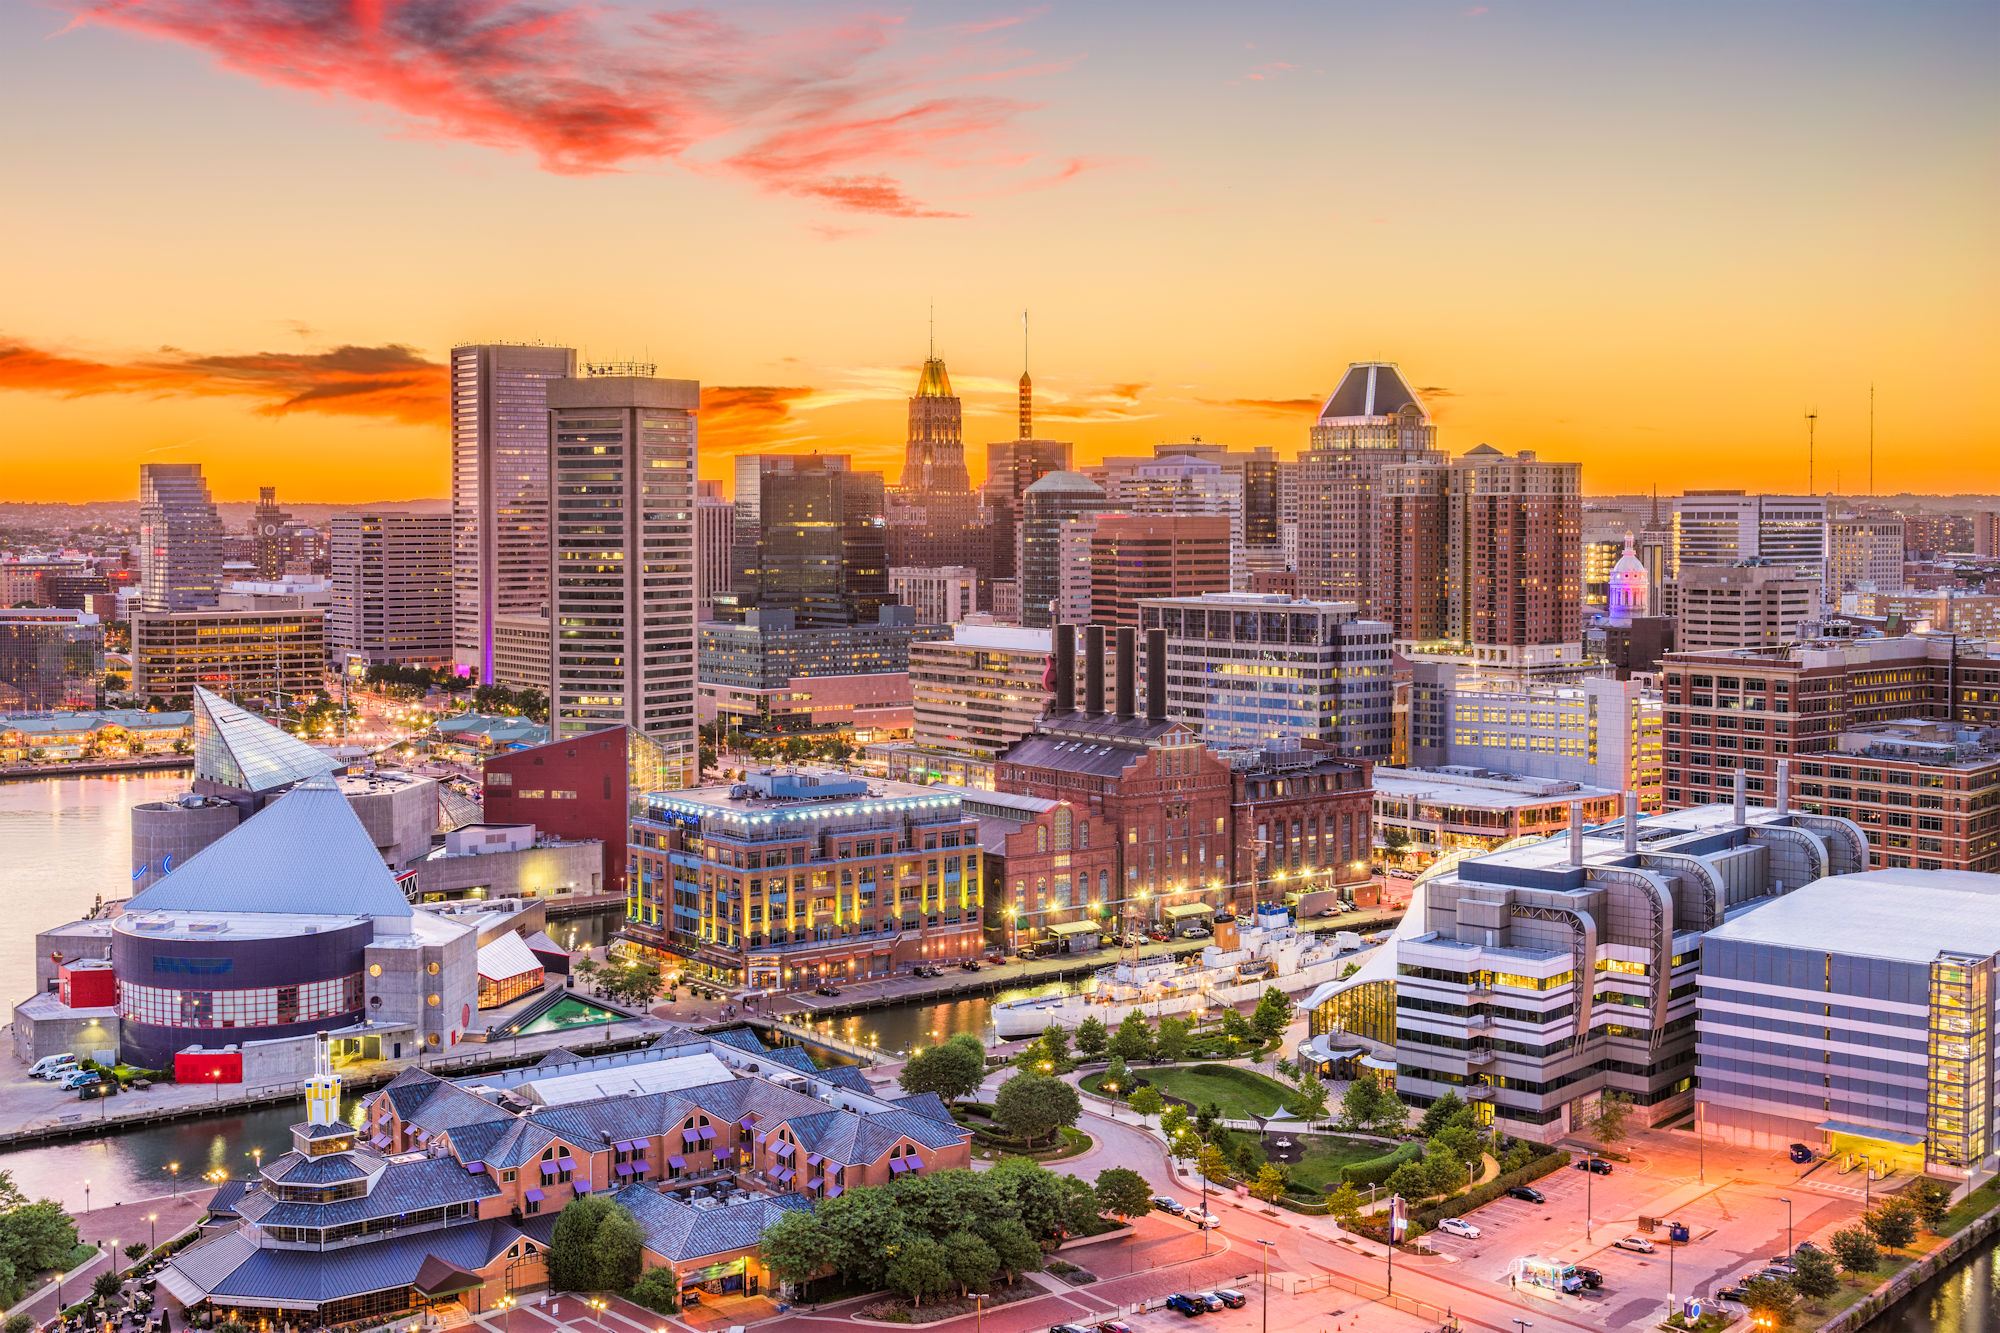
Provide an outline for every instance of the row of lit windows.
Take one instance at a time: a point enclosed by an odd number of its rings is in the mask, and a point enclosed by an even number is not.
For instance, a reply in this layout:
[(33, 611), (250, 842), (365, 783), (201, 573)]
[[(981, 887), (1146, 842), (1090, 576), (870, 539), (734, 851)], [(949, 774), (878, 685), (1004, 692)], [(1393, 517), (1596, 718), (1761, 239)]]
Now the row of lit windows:
[(264, 1027), (334, 1018), (355, 1013), (363, 1007), (364, 984), (360, 972), (339, 978), (288, 986), (224, 990), (177, 990), (127, 983), (120, 985), (121, 1015), (136, 1022), (168, 1027)]

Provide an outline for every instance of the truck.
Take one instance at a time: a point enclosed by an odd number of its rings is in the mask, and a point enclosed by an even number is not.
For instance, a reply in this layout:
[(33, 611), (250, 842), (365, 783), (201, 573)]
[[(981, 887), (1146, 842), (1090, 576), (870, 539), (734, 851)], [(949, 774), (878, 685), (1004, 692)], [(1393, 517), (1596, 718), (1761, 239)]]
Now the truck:
[(1553, 1298), (1561, 1295), (1576, 1296), (1584, 1289), (1584, 1280), (1575, 1265), (1563, 1261), (1527, 1255), (1514, 1261), (1512, 1275), (1514, 1288), (1522, 1293)]

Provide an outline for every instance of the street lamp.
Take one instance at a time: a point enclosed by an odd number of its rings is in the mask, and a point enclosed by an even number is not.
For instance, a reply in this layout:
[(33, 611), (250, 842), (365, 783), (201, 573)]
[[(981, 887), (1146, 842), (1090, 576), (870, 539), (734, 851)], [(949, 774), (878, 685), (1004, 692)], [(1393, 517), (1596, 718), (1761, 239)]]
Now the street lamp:
[(503, 1314), (503, 1327), (504, 1333), (511, 1333), (511, 1312), (516, 1304), (515, 1297), (510, 1293), (499, 1297), (496, 1302), (496, 1308)]
[(147, 1220), (151, 1229), (151, 1239), (149, 1248), (157, 1249), (157, 1213), (148, 1214)]
[(1586, 1240), (1591, 1239), (1592, 1227), (1592, 1198), (1595, 1174), (1594, 1164), (1597, 1159), (1594, 1150), (1587, 1151), (1586, 1164)]
[(1256, 1242), (1260, 1247), (1263, 1261), (1262, 1272), (1262, 1291), (1260, 1301), (1262, 1312), (1262, 1323), (1263, 1333), (1268, 1333), (1268, 1280), (1270, 1251), (1275, 1243), (1267, 1239), (1258, 1238)]
[(974, 1293), (975, 1304), (975, 1333), (983, 1333), (983, 1302), (987, 1297), (987, 1293)]
[(1796, 1253), (1793, 1243), (1793, 1201), (1788, 1197), (1780, 1197), (1779, 1201), (1785, 1203), (1787, 1208), (1787, 1252), (1788, 1256)]
[(1525, 1333), (1525, 1330), (1533, 1327), (1533, 1322), (1517, 1317), (1511, 1321), (1518, 1329)]
[(86, 1198), (86, 1203), (85, 1214), (87, 1217), (91, 1210), (90, 1203), (90, 1194), (91, 1190), (90, 1181), (86, 1178), (83, 1182), (83, 1188)]

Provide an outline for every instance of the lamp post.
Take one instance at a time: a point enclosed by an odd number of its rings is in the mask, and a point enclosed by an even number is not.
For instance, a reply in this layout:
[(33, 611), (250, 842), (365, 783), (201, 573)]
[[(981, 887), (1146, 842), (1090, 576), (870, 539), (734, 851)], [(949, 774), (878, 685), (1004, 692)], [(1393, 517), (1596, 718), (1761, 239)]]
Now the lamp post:
[(157, 1213), (148, 1214), (148, 1220), (151, 1231), (150, 1249), (157, 1249)]
[(1793, 1201), (1788, 1197), (1780, 1197), (1779, 1201), (1785, 1203), (1787, 1210), (1787, 1252), (1788, 1256), (1795, 1254), (1793, 1228)]
[(91, 1210), (90, 1201), (91, 1186), (89, 1180), (85, 1179), (82, 1183), (86, 1199), (85, 1215), (88, 1216)]
[(1533, 1322), (1517, 1317), (1511, 1321), (1521, 1333), (1525, 1333), (1525, 1330), (1533, 1327)]
[(983, 1333), (983, 1301), (988, 1293), (974, 1293), (975, 1305), (975, 1333)]
[(1594, 1151), (1588, 1151), (1586, 1159), (1586, 1240), (1591, 1239), (1592, 1227), (1592, 1201), (1594, 1180), (1596, 1173), (1594, 1167), (1596, 1156)]
[(1674, 1273), (1675, 1249), (1670, 1229), (1666, 1245), (1669, 1262), (1669, 1314), (1671, 1314), (1676, 1304), (1676, 1285)]
[(1274, 1242), (1260, 1237), (1256, 1243), (1260, 1246), (1263, 1261), (1262, 1272), (1262, 1280), (1263, 1284), (1260, 1302), (1262, 1310), (1262, 1325), (1263, 1333), (1268, 1333), (1268, 1280), (1270, 1251)]
[(504, 1333), (511, 1333), (511, 1312), (517, 1302), (511, 1293), (500, 1296), (496, 1302), (496, 1308), (503, 1314), (503, 1327)]
[(179, 1166), (178, 1162), (169, 1162), (169, 1169), (173, 1179), (174, 1194), (178, 1197), (178, 1178)]

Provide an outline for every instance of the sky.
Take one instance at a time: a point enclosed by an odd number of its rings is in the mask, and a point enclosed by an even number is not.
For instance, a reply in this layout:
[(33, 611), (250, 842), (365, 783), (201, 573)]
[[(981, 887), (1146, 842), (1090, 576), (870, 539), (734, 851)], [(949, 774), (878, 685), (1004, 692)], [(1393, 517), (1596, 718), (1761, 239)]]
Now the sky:
[(1456, 452), (1481, 443), (1581, 462), (1587, 492), (1806, 487), (1808, 412), (1815, 412), (1814, 488), (1866, 490), (1872, 385), (1875, 492), (2000, 492), (2000, 79), (2000, 7), (1989, 4), (1179, 3), (654, 6), (502, 0), (21, 0), (0, 13), (0, 500), (127, 499), (142, 461), (200, 461), (224, 501), (275, 483), (282, 499), (341, 503), (447, 494), (444, 359), (458, 342), (546, 341), (703, 383), (702, 475), (720, 478), (743, 449), (820, 449), (898, 473), (908, 396), (932, 337), (965, 404), (969, 461), (1014, 433), (1014, 385), (1026, 359), (1038, 389), (1040, 435), (1073, 440), (1079, 462), (1193, 437), (1293, 454), (1349, 361), (1399, 362)]

